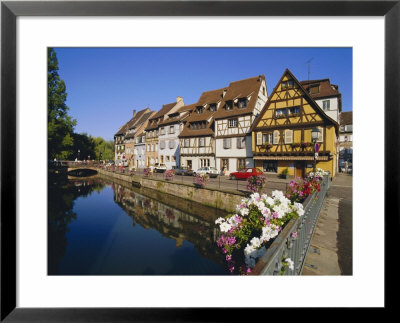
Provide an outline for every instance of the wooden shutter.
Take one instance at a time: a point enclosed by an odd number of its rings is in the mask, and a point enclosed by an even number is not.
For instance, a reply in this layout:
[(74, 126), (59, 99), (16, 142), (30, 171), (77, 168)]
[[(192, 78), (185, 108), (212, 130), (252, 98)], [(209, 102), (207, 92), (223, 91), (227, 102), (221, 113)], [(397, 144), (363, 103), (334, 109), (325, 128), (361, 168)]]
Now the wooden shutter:
[(256, 144), (258, 145), (262, 145), (262, 134), (261, 132), (257, 132), (257, 139)]
[(273, 144), (279, 144), (280, 134), (278, 130), (275, 130), (273, 134)]
[(318, 127), (319, 131), (320, 131), (318, 140), (316, 141), (319, 142), (323, 142), (324, 127), (323, 129), (323, 127)]
[(285, 144), (291, 144), (293, 141), (293, 131), (291, 130), (285, 130)]

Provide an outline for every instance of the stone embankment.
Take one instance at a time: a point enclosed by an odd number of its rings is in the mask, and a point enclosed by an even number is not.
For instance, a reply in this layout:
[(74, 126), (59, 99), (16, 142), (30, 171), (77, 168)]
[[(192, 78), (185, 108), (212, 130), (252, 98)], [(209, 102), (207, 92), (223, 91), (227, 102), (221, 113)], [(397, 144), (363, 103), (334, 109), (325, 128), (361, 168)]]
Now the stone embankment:
[(120, 174), (102, 169), (99, 169), (98, 172), (103, 175), (125, 181), (134, 184), (140, 184), (140, 186), (157, 191), (200, 203), (204, 205), (213, 207), (230, 212), (235, 211), (236, 205), (240, 204), (242, 199), (246, 197), (245, 193), (227, 191), (225, 190), (210, 188), (197, 188), (192, 184), (178, 183), (171, 181), (162, 180), (149, 177), (149, 178), (133, 175)]

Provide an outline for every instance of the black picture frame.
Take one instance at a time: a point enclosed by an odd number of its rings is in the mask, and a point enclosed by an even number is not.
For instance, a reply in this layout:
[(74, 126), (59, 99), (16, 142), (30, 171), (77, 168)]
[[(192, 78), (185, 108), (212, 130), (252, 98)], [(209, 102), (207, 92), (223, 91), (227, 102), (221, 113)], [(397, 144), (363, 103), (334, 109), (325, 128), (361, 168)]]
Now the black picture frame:
[[(16, 308), (16, 117), (16, 20), (18, 16), (385, 16), (385, 136), (384, 140), (385, 150), (384, 158), (385, 180), (385, 254), (396, 256), (392, 245), (388, 243), (389, 237), (398, 233), (399, 197), (399, 145), (400, 139), (398, 126), (400, 105), (400, 1), (263, 1), (87, 1), (77, 2), (41, 1), (2, 1), (1, 6), (1, 295), (1, 322), (79, 322), (96, 321), (100, 322), (155, 321), (225, 321), (236, 316), (239, 310), (221, 308), (212, 310), (189, 308), (80, 308)], [(385, 277), (390, 269), (385, 258)], [(391, 224), (390, 214), (395, 215), (395, 225)], [(385, 296), (385, 308), (389, 308), (390, 304)], [(386, 282), (385, 278), (385, 295), (388, 293)], [(258, 310), (251, 312), (257, 315)]]

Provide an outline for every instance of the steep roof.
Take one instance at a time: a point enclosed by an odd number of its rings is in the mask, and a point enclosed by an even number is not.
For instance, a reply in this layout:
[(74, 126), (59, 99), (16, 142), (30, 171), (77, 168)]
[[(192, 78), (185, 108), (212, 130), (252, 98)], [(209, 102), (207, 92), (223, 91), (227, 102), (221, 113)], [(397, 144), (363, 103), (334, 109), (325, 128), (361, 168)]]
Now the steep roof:
[[(241, 115), (252, 114), (255, 107), (257, 101), (258, 95), (262, 82), (266, 80), (264, 75), (259, 75), (259, 76), (237, 81), (230, 83), (226, 93), (220, 106), (218, 110), (214, 116), (215, 119), (219, 119)], [(251, 95), (250, 101), (247, 102), (247, 108), (232, 107), (234, 108), (231, 110), (226, 110), (225, 107), (227, 101), (231, 101), (237, 99), (243, 98), (247, 98)]]
[(141, 110), (135, 114), (132, 118), (119, 129), (115, 135), (116, 136), (120, 135), (124, 135), (128, 129), (134, 126), (141, 118), (144, 114), (150, 112), (150, 108), (146, 108), (146, 109)]
[(216, 111), (210, 111), (209, 106), (211, 104), (217, 103), (221, 101), (223, 96), (223, 93), (226, 88), (222, 88), (220, 89), (203, 92), (197, 103), (192, 106), (196, 107), (203, 106), (204, 108), (203, 113), (197, 113), (194, 109), (190, 116), (186, 120), (186, 125), (178, 137), (200, 136), (207, 135), (213, 135), (214, 133), (211, 128), (212, 122), (207, 122), (206, 128), (198, 129), (192, 129), (189, 127), (191, 123), (196, 122), (206, 121), (213, 117)]
[(139, 134), (144, 130), (142, 126), (143, 126), (152, 115), (156, 113), (155, 111), (151, 111), (144, 113), (138, 121), (133, 125), (126, 130), (128, 130), (134, 128), (132, 127), (136, 127), (136, 131), (128, 133), (125, 137), (126, 139), (135, 137), (135, 136)]
[(157, 129), (159, 125), (159, 124), (163, 121), (158, 119), (163, 119), (165, 115), (166, 115), (174, 108), (177, 103), (178, 102), (175, 102), (171, 103), (163, 105), (161, 109), (153, 116), (149, 119), (149, 123), (147, 127), (146, 126), (146, 130), (152, 130)]
[(321, 108), (315, 101), (314, 99), (302, 85), (292, 73), (287, 67), (280, 79), (277, 83), (270, 95), (266, 103), (258, 116), (253, 123), (249, 131), (253, 131), (257, 126), (260, 120), (263, 116), (270, 105), (271, 103), (271, 99), (275, 93), (279, 85), (286, 74), (290, 74), (289, 75), (299, 87), (302, 91), (303, 92), (306, 99), (315, 110), (329, 122), (333, 124), (335, 126), (336, 132), (337, 134), (338, 132), (338, 123), (327, 115), (325, 113)]
[[(315, 80), (300, 81), (300, 83), (307, 91), (310, 95), (312, 97), (315, 99), (323, 98), (326, 97), (339, 96), (341, 95), (339, 91), (338, 90), (338, 86), (330, 83), (330, 82), (329, 78), (325, 79)], [(308, 92), (310, 88), (311, 87), (316, 85), (319, 85), (319, 93), (310, 93)]]
[(340, 125), (351, 125), (353, 124), (352, 117), (352, 111), (347, 111), (349, 112), (341, 112), (340, 115)]

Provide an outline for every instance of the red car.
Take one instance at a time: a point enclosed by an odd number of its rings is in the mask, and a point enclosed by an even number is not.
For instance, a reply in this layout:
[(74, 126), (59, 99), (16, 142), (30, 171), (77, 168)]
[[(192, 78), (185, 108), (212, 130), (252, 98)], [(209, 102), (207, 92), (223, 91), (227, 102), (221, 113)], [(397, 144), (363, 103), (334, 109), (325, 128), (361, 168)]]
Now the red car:
[(255, 168), (245, 168), (239, 171), (230, 173), (229, 178), (232, 179), (246, 179), (252, 176), (255, 176), (262, 175), (264, 174)]

